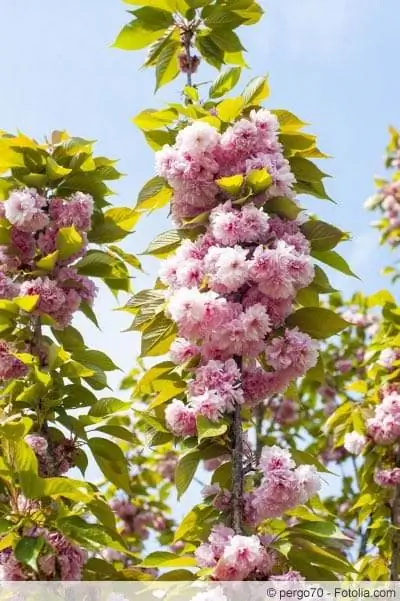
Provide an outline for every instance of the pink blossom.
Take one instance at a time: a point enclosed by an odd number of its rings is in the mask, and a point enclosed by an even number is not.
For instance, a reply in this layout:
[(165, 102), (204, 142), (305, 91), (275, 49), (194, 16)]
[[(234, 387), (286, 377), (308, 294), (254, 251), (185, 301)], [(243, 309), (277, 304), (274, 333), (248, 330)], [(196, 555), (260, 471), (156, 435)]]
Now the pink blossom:
[(187, 407), (180, 401), (175, 399), (167, 406), (165, 413), (165, 417), (167, 425), (172, 432), (177, 436), (181, 436), (185, 437), (190, 436), (194, 436), (196, 432), (196, 422), (194, 410)]
[(385, 445), (394, 443), (400, 436), (400, 394), (393, 392), (387, 396), (384, 396), (382, 403), (375, 408), (375, 415), (367, 420), (368, 434), (374, 439), (375, 443)]
[(218, 421), (226, 410), (227, 409), (225, 399), (214, 390), (209, 390), (199, 396), (190, 399), (190, 405), (193, 409), (196, 415), (201, 415), (212, 421)]
[[(92, 306), (96, 297), (98, 289), (92, 280), (86, 276), (79, 274), (74, 267), (62, 267), (57, 273), (57, 281), (66, 295), (70, 289), (76, 292), (81, 300), (91, 306)], [(68, 301), (73, 304), (76, 302), (74, 296), (74, 300)]]
[(1, 272), (0, 273), (0, 299), (11, 299), (18, 296), (19, 290), (19, 285), (12, 280)]
[(319, 475), (315, 467), (311, 465), (301, 465), (296, 468), (295, 472), (302, 490), (298, 502), (301, 503), (306, 503), (307, 501), (318, 493), (321, 487), (321, 480)]
[(397, 487), (400, 483), (400, 468), (395, 468), (391, 469), (381, 470), (376, 470), (374, 475), (374, 479), (377, 484), (382, 487)]
[(180, 131), (176, 139), (176, 145), (180, 152), (184, 153), (187, 152), (193, 153), (201, 155), (207, 152), (213, 152), (219, 143), (219, 133), (215, 128), (205, 122), (197, 121)]
[(205, 270), (209, 280), (209, 285), (211, 289), (221, 293), (227, 293), (234, 292), (241, 288), (246, 282), (249, 268), (249, 264), (246, 260), (248, 251), (238, 246), (225, 248), (215, 247), (210, 248), (205, 258)]
[(42, 278), (37, 278), (33, 280), (27, 280), (22, 283), (20, 292), (22, 296), (39, 295), (40, 298), (36, 307), (36, 311), (49, 314), (50, 315), (61, 309), (66, 299), (64, 294), (55, 281), (51, 280), (47, 277)]
[(48, 447), (48, 443), (46, 439), (39, 435), (29, 435), (25, 437), (25, 441), (32, 449), (36, 455), (41, 456), (46, 456), (47, 451)]
[(50, 546), (54, 549), (56, 556), (56, 561), (60, 570), (61, 580), (68, 581), (81, 580), (81, 573), (83, 566), (87, 559), (87, 553), (64, 537), (62, 534), (54, 532), (47, 535), (46, 539)]
[(400, 349), (387, 348), (382, 350), (378, 359), (377, 363), (381, 366), (388, 370), (392, 369), (395, 362), (400, 359)]
[(59, 198), (55, 198), (50, 201), (50, 217), (56, 224), (57, 228), (61, 228), (75, 226), (76, 230), (89, 231), (91, 227), (91, 219), (93, 212), (94, 202), (91, 195), (80, 192), (75, 192), (69, 199), (65, 200)]
[(295, 571), (291, 570), (281, 575), (272, 575), (269, 577), (269, 581), (283, 582), (290, 581), (305, 581), (305, 579), (300, 573), (300, 572)]
[(24, 264), (32, 260), (35, 254), (35, 240), (32, 233), (24, 231), (18, 228), (12, 227), (11, 230), (10, 244), (12, 249), (14, 250)]
[(271, 447), (263, 447), (259, 467), (264, 474), (268, 474), (271, 472), (278, 470), (292, 469), (296, 466), (289, 451), (275, 445)]
[(290, 368), (294, 375), (300, 376), (306, 373), (308, 370), (316, 365), (318, 357), (318, 344), (308, 335), (296, 328), (291, 330), (287, 329), (283, 337), (274, 338), (268, 346), (266, 350), (266, 357), (269, 364), (276, 370), (284, 370)]
[(12, 249), (6, 246), (0, 246), (0, 273), (6, 273), (10, 274), (16, 272), (21, 264), (21, 261), (19, 257), (12, 253)]
[(171, 359), (175, 364), (180, 365), (189, 361), (199, 355), (200, 350), (198, 346), (193, 344), (184, 338), (177, 338), (172, 344), (170, 348), (170, 355)]
[(39, 195), (35, 189), (25, 189), (19, 190), (15, 190), (11, 192), (5, 204), (5, 216), (11, 224), (16, 226), (21, 230), (29, 232), (35, 232), (44, 228), (49, 223), (49, 216), (42, 210), (47, 204), (47, 200)]
[(351, 371), (353, 364), (352, 365), (352, 360), (348, 359), (338, 359), (340, 360), (336, 361), (335, 366), (338, 371), (343, 374), (348, 372)]
[(274, 413), (274, 418), (276, 422), (282, 425), (289, 425), (295, 423), (299, 417), (297, 404), (292, 399), (288, 398), (284, 398), (282, 399), (278, 399), (271, 407)]
[(344, 438), (344, 448), (350, 453), (355, 455), (359, 455), (363, 450), (365, 446), (367, 441), (365, 436), (361, 435), (355, 431), (352, 432), (348, 433), (347, 432)]
[(288, 386), (293, 377), (292, 372), (285, 370), (278, 372), (265, 372), (261, 367), (257, 367), (247, 370), (245, 370), (243, 376), (243, 390), (246, 403), (252, 406), (269, 398), (271, 396), (283, 392)]
[(12, 354), (11, 350), (6, 341), (0, 340), (0, 379), (5, 380), (9, 380), (18, 379), (24, 377), (28, 372), (28, 368), (22, 361)]

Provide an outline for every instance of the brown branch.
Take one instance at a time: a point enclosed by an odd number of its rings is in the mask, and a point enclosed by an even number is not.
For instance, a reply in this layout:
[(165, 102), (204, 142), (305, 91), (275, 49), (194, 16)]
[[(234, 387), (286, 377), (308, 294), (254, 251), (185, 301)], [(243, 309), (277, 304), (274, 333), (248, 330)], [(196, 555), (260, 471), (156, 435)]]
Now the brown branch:
[[(241, 413), (241, 407), (239, 403), (235, 402), (235, 406), (234, 411), (231, 428), (232, 460), (232, 527), (236, 534), (242, 534), (243, 503), (243, 481), (244, 477), (243, 460), (243, 431)], [(234, 358), (240, 370), (242, 367), (242, 361), (241, 357)]]
[[(397, 485), (395, 491), (394, 497), (392, 505), (391, 517), (393, 529), (391, 549), (390, 581), (398, 581), (400, 572), (400, 485)], [(400, 449), (398, 446), (396, 453), (396, 466), (400, 468)]]
[(255, 451), (256, 461), (258, 465), (261, 456), (263, 444), (263, 439), (262, 432), (264, 417), (264, 413), (265, 409), (263, 403), (260, 403), (257, 408), (256, 413), (256, 423), (255, 427), (256, 437), (256, 447)]

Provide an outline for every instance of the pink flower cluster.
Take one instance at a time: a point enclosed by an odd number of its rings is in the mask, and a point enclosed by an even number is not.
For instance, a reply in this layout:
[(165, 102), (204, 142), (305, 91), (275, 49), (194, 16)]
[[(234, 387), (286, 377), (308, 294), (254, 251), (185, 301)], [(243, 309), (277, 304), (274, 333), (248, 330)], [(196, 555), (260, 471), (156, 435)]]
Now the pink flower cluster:
[(52, 443), (50, 445), (46, 438), (37, 434), (32, 434), (25, 437), (25, 441), (31, 448), (34, 452), (38, 460), (39, 472), (42, 477), (58, 476), (67, 473), (74, 465), (74, 458), (77, 448), (73, 440), (65, 438), (56, 444)]
[(377, 484), (382, 487), (389, 488), (398, 486), (400, 483), (400, 468), (391, 468), (393, 469), (377, 470), (374, 475), (374, 479)]
[[(93, 200), (90, 195), (77, 192), (67, 199), (53, 198), (49, 199), (42, 196), (34, 189), (12, 190), (6, 201), (0, 205), (0, 215), (10, 223), (10, 245), (0, 247), (0, 298), (11, 299), (18, 296), (39, 295), (39, 300), (33, 312), (38, 315), (47, 314), (55, 320), (57, 326), (61, 328), (66, 327), (70, 322), (74, 313), (82, 302), (92, 304), (96, 294), (96, 287), (88, 277), (79, 275), (75, 268), (69, 265), (85, 252), (86, 234), (90, 229), (93, 210)], [(45, 276), (29, 277), (29, 272), (37, 270), (37, 261), (57, 251), (57, 236), (62, 228), (74, 226), (83, 239), (83, 247), (79, 252), (65, 260), (57, 260), (52, 272)]]
[(218, 581), (237, 581), (265, 579), (271, 572), (274, 562), (274, 556), (268, 552), (258, 536), (246, 536), (236, 535), (233, 530), (218, 523), (212, 530), (207, 543), (201, 545), (195, 552), (196, 558), (200, 567), (213, 568), (212, 579)]
[(367, 200), (366, 207), (372, 209), (379, 206), (382, 212), (382, 233), (385, 239), (388, 239), (389, 243), (394, 246), (398, 244), (400, 240), (399, 232), (400, 224), (400, 181), (387, 182), (376, 195)]
[(164, 531), (166, 528), (166, 520), (160, 513), (156, 513), (147, 507), (142, 507), (134, 505), (126, 499), (116, 498), (111, 502), (111, 508), (120, 520), (122, 528), (122, 535), (127, 536), (133, 536), (145, 541), (150, 536), (149, 528), (159, 531)]
[(35, 572), (30, 568), (18, 562), (12, 549), (8, 548), (0, 552), (0, 581), (6, 581), (50, 580), (75, 581), (81, 580), (81, 575), (82, 569), (87, 559), (87, 553), (83, 551), (77, 546), (70, 541), (62, 534), (58, 532), (52, 532), (40, 528), (35, 530), (34, 537), (42, 536), (45, 540), (45, 545), (37, 562), (39, 571)]
[[(190, 385), (188, 406), (176, 400), (167, 408), (166, 416), (169, 427), (176, 435), (189, 436), (195, 434), (195, 417), (200, 414), (214, 421), (232, 408), (232, 402), (245, 403), (254, 406), (272, 394), (284, 391), (292, 380), (303, 375), (316, 364), (318, 356), (318, 344), (296, 328), (284, 330), (283, 335), (274, 337), (274, 330), (281, 327), (292, 310), (297, 291), (311, 283), (314, 271), (309, 252), (309, 245), (297, 222), (270, 218), (251, 203), (237, 210), (228, 202), (211, 211), (207, 232), (195, 241), (185, 240), (175, 254), (165, 262), (161, 271), (161, 279), (169, 288), (168, 313), (177, 324), (180, 336), (171, 346), (171, 359), (179, 365), (192, 360), (201, 361), (197, 371), (207, 370), (208, 377), (202, 387)], [(261, 353), (270, 367), (270, 372), (257, 366), (256, 359)], [(228, 373), (228, 379), (215, 385), (209, 382), (216, 382), (213, 372), (220, 378), (223, 371)], [(238, 356), (243, 359), (243, 377), (234, 364)]]
[(281, 196), (292, 197), (295, 178), (290, 169), (289, 162), (284, 158), (282, 145), (278, 141), (279, 124), (277, 118), (267, 110), (252, 111), (249, 119), (242, 119), (221, 134), (209, 124), (202, 122), (196, 122), (182, 130), (178, 135), (174, 147), (166, 145), (156, 156), (156, 166), (158, 174), (165, 178), (174, 191), (172, 206), (173, 215), (178, 224), (220, 204), (225, 197), (216, 183), (219, 178), (239, 174), (246, 175), (255, 170), (266, 169), (272, 178), (272, 184), (267, 191), (266, 198)]
[(303, 465), (296, 467), (289, 451), (275, 446), (270, 447), (264, 447), (260, 461), (259, 468), (263, 474), (263, 478), (260, 487), (254, 490), (251, 504), (255, 511), (255, 523), (260, 523), (263, 519), (281, 516), (284, 512), (300, 504), (304, 504), (319, 491), (321, 484), (320, 477), (315, 467), (310, 465)]
[(13, 354), (13, 350), (7, 342), (3, 340), (0, 340), (0, 380), (12, 380), (22, 378), (28, 373), (28, 369), (26, 365), (19, 359)]
[[(288, 451), (276, 446), (264, 447), (258, 468), (262, 474), (261, 486), (243, 494), (244, 504), (243, 513), (245, 522), (252, 526), (260, 524), (264, 519), (282, 516), (286, 511), (306, 502), (319, 491), (321, 484), (319, 475), (315, 467), (310, 465), (302, 465), (297, 468)], [(222, 488), (218, 485), (204, 487), (202, 493), (205, 498), (212, 499), (213, 506), (220, 511), (226, 512), (230, 510), (232, 495), (228, 490)]]
[(381, 403), (377, 406), (373, 417), (367, 420), (368, 434), (376, 444), (385, 445), (394, 444), (400, 437), (400, 393), (395, 391), (390, 391), (389, 394), (385, 395)]

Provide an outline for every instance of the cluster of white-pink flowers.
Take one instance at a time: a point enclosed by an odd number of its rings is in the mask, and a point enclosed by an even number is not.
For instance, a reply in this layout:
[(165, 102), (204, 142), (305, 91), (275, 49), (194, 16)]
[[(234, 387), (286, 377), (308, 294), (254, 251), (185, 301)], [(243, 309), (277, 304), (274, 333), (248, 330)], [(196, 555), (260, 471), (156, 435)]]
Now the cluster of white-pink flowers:
[[(169, 287), (167, 312), (177, 325), (180, 337), (171, 346), (171, 357), (178, 365), (194, 360), (199, 364), (189, 385), (188, 404), (175, 399), (166, 410), (166, 423), (177, 436), (193, 436), (196, 431), (196, 416), (201, 415), (215, 422), (237, 403), (245, 403), (253, 407), (271, 395), (284, 391), (292, 380), (303, 375), (317, 362), (318, 344), (298, 328), (278, 330), (284, 327), (286, 318), (292, 313), (297, 292), (311, 283), (314, 277), (314, 268), (310, 255), (310, 247), (298, 221), (271, 217), (252, 202), (237, 207), (222, 193), (214, 195), (207, 230), (194, 241), (185, 240), (173, 256), (166, 260), (161, 270), (160, 279)], [(230, 161), (221, 164), (232, 173), (242, 172), (245, 164), (248, 171), (266, 166), (276, 182), (263, 196), (263, 203), (273, 196), (290, 193), (290, 189), (281, 189), (282, 182), (266, 158), (263, 166), (257, 163), (261, 156), (267, 157), (270, 148), (273, 154), (281, 151), (277, 136), (278, 126), (276, 118), (266, 110), (252, 113), (249, 120), (243, 119), (221, 136), (212, 126), (202, 123), (196, 123), (179, 132), (175, 148), (167, 147), (157, 154), (160, 171), (183, 199), (187, 193), (187, 174), (202, 167), (198, 203), (203, 212), (210, 208), (202, 189), (206, 170), (213, 180), (211, 187), (215, 186), (215, 175), (227, 175), (219, 168), (215, 173), (207, 167), (211, 154), (215, 162), (229, 147)], [(285, 162), (285, 186), (295, 181), (286, 174), (289, 169)], [(268, 371), (259, 366), (257, 358), (263, 355)]]
[(24, 565), (18, 561), (12, 548), (10, 547), (0, 552), (0, 581), (7, 581), (53, 580), (74, 581), (81, 580), (82, 567), (87, 560), (87, 553), (66, 538), (63, 534), (42, 528), (38, 528), (27, 532), (26, 536), (33, 538), (42, 537), (45, 541), (41, 552), (37, 562), (38, 567), (37, 571), (32, 570), (28, 565)]
[(400, 181), (393, 181), (391, 182), (385, 183), (378, 193), (368, 199), (365, 204), (366, 208), (372, 209), (379, 207), (382, 212), (382, 219), (379, 226), (385, 239), (394, 246), (398, 244), (400, 240), (400, 236), (399, 232), (400, 226)]
[[(39, 299), (33, 313), (39, 315), (47, 314), (55, 321), (55, 327), (64, 328), (70, 323), (73, 315), (83, 302), (91, 305), (95, 297), (96, 287), (90, 279), (79, 274), (73, 265), (75, 260), (85, 254), (87, 247), (87, 233), (90, 229), (93, 210), (93, 200), (90, 195), (77, 192), (67, 199), (55, 198), (48, 198), (39, 194), (35, 189), (12, 190), (6, 202), (0, 203), (0, 216), (9, 232), (9, 243), (0, 247), (0, 299), (38, 295)], [(54, 268), (43, 275), (35, 275), (40, 269), (37, 262), (59, 250), (57, 246), (58, 236), (63, 229), (73, 227), (78, 232), (82, 242), (79, 251), (65, 259), (55, 257)]]
[[(346, 434), (344, 440), (344, 448), (349, 452), (357, 456), (364, 451), (369, 443), (382, 446), (387, 446), (400, 443), (400, 385), (394, 382), (383, 385), (379, 391), (380, 397), (380, 402), (374, 409), (373, 416), (366, 418), (366, 436), (354, 431)], [(375, 482), (382, 487), (394, 487), (400, 484), (400, 469), (397, 467), (389, 467), (385, 468), (377, 468), (374, 475)], [(393, 370), (396, 363), (400, 358), (399, 349), (395, 348), (382, 350), (376, 364), (390, 372)]]
[[(320, 477), (315, 467), (311, 465), (301, 465), (297, 467), (289, 451), (276, 446), (263, 448), (260, 461), (257, 467), (261, 480), (260, 485), (243, 494), (243, 517), (246, 524), (250, 526), (255, 526), (268, 518), (280, 517), (288, 510), (305, 503), (312, 497), (317, 494), (321, 486)], [(229, 510), (232, 500), (232, 495), (228, 490), (222, 489), (218, 484), (204, 487), (203, 496), (208, 499), (212, 499), (212, 504), (218, 509), (225, 512)]]
[[(295, 178), (290, 169), (289, 162), (284, 158), (282, 146), (278, 139), (279, 124), (277, 118), (267, 110), (251, 111), (250, 119), (241, 119), (222, 134), (206, 123), (198, 122), (184, 129), (179, 133), (174, 147), (166, 146), (157, 155), (157, 170), (159, 175), (165, 178), (173, 189), (172, 213), (178, 224), (183, 220), (192, 218), (220, 204), (224, 197), (216, 182), (219, 178), (240, 174), (247, 174), (253, 171), (265, 168), (272, 177), (272, 184), (267, 193), (268, 198), (279, 196), (293, 197), (293, 186)], [(266, 201), (262, 196), (261, 203)]]
[[(294, 197), (293, 186), (295, 180), (278, 139), (278, 120), (268, 110), (252, 111), (248, 119), (242, 119), (221, 135), (210, 124), (196, 123), (180, 131), (174, 147), (166, 146), (157, 156), (158, 174), (165, 178), (173, 189), (172, 211), (177, 223), (184, 226), (186, 220), (208, 212), (208, 224), (196, 240), (184, 240), (176, 253), (165, 261), (159, 276), (167, 288), (167, 313), (176, 324), (179, 336), (172, 345), (170, 355), (173, 361), (191, 371), (185, 402), (175, 399), (165, 409), (166, 424), (177, 437), (196, 436), (199, 417), (217, 422), (239, 405), (254, 407), (268, 398), (285, 390), (292, 381), (303, 375), (317, 363), (319, 346), (310, 336), (295, 327), (285, 327), (286, 320), (294, 310), (297, 293), (314, 281), (314, 270), (309, 243), (301, 230), (301, 222), (268, 215), (263, 209), (274, 196)], [(265, 519), (278, 516), (315, 495), (320, 487), (319, 475), (312, 465), (296, 467), (288, 451), (273, 447), (263, 450), (260, 464), (252, 468), (258, 475), (260, 484), (243, 495), (242, 519), (247, 528), (255, 527)], [(200, 547), (196, 553), (200, 566), (213, 567), (213, 580), (267, 579), (270, 575), (273, 561), (258, 536), (243, 536), (221, 525), (213, 529), (208, 543)], [(239, 204), (217, 184), (220, 177), (245, 175), (264, 168), (271, 177), (271, 185), (264, 191)], [(221, 512), (229, 512), (232, 500), (230, 492), (215, 485), (205, 489), (204, 494)]]
[(236, 535), (232, 529), (218, 523), (212, 529), (207, 542), (203, 544), (196, 550), (195, 554), (198, 562), (201, 567), (213, 569), (211, 578), (215, 581), (288, 580), (305, 580), (298, 572), (290, 571), (281, 575), (273, 575), (272, 571), (277, 559), (272, 550), (268, 549), (268, 537)]
[(72, 439), (65, 438), (58, 442), (49, 441), (44, 437), (38, 434), (31, 434), (25, 437), (25, 442), (29, 445), (36, 455), (38, 462), (39, 475), (43, 477), (49, 477), (62, 475), (69, 471), (74, 464), (74, 460), (77, 450), (76, 442)]
[(150, 536), (149, 528), (161, 532), (165, 530), (167, 526), (165, 517), (158, 511), (153, 509), (149, 506), (141, 506), (131, 503), (128, 499), (122, 498), (114, 498), (111, 503), (111, 508), (119, 519), (122, 530), (122, 536), (136, 537), (142, 540), (146, 539)]

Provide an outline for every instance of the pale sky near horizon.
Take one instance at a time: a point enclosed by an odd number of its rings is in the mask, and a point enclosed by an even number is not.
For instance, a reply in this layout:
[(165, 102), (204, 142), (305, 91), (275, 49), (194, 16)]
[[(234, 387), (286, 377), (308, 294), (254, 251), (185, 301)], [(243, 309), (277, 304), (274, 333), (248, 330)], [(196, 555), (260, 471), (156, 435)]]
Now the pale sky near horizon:
[[(400, 80), (398, 76), (398, 29), (400, 6), (397, 0), (264, 0), (266, 15), (258, 25), (241, 31), (252, 70), (241, 77), (243, 82), (257, 74), (269, 74), (272, 93), (267, 107), (289, 109), (311, 125), (309, 131), (318, 135), (320, 148), (335, 158), (319, 163), (323, 170), (334, 176), (326, 182), (328, 191), (338, 204), (301, 198), (303, 204), (327, 220), (352, 233), (353, 240), (341, 246), (341, 251), (363, 282), (335, 274), (331, 279), (336, 286), (348, 293), (359, 287), (370, 293), (389, 284), (387, 279), (379, 276), (379, 270), (393, 260), (388, 251), (378, 246), (378, 235), (369, 225), (373, 217), (361, 205), (373, 191), (373, 175), (384, 174), (383, 155), (388, 138), (387, 127), (389, 123), (400, 126)], [(97, 153), (120, 159), (120, 169), (128, 176), (113, 186), (118, 193), (115, 203), (134, 207), (138, 191), (153, 174), (153, 155), (129, 118), (148, 107), (161, 107), (164, 101), (178, 98), (180, 82), (174, 82), (153, 97), (154, 72), (138, 70), (145, 54), (122, 52), (109, 46), (129, 16), (123, 10), (128, 7), (118, 0), (39, 0), (0, 0), (2, 75), (2, 93), (0, 97), (0, 128), (14, 132), (17, 128), (38, 139), (54, 129), (67, 129), (71, 134), (98, 140)], [(77, 323), (89, 346), (105, 350), (125, 371), (133, 366), (138, 349), (138, 338), (131, 333), (119, 333), (130, 324), (130, 315), (111, 311), (117, 305), (111, 294), (102, 291), (97, 305), (102, 331), (98, 332), (81, 318)], [(169, 228), (165, 213), (138, 222), (137, 232), (124, 245), (128, 251), (139, 253), (158, 232)], [(145, 260), (148, 277), (138, 276), (135, 282), (136, 290), (152, 284), (156, 274), (157, 262)], [(120, 374), (112, 375), (114, 385), (119, 381)]]

